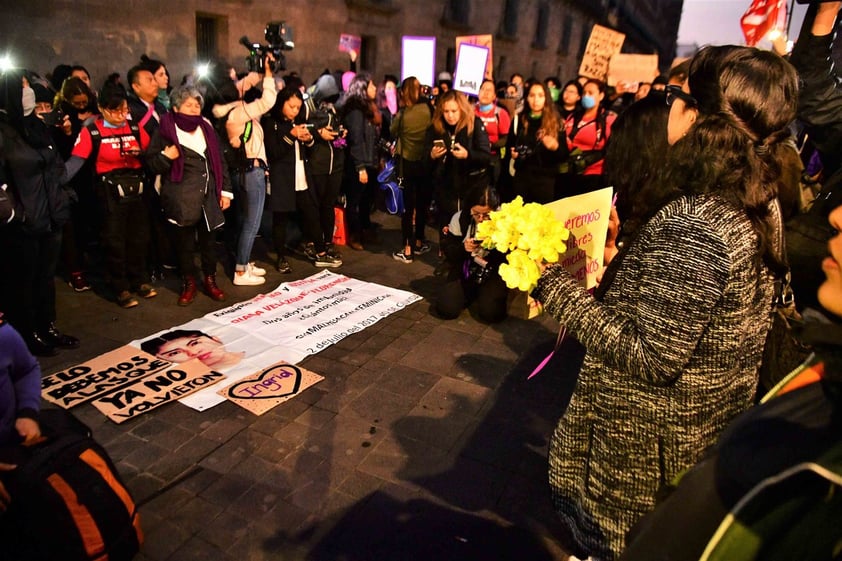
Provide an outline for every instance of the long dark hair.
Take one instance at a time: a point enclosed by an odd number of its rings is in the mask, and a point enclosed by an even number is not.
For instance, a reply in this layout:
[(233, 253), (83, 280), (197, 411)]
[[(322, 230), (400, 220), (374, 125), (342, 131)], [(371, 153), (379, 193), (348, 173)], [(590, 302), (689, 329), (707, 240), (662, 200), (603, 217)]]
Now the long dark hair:
[(656, 91), (630, 106), (622, 112), (613, 124), (611, 138), (607, 146), (604, 166), (605, 184), (613, 186), (617, 195), (617, 209), (620, 216), (624, 235), (631, 235), (656, 212), (672, 196), (672, 190), (656, 179), (664, 166), (669, 147), (667, 133), (669, 110), (663, 93)]
[(748, 47), (726, 46), (709, 46), (701, 50), (692, 60), (688, 80), (691, 95), (698, 101), (699, 114), (696, 123), (671, 148), (665, 172), (665, 183), (673, 188), (675, 195), (687, 194), (716, 193), (746, 212), (759, 238), (759, 252), (765, 264), (776, 274), (783, 270), (782, 260), (775, 250), (775, 221), (770, 215), (770, 202), (777, 197), (784, 140), (790, 135), (788, 126), (795, 117), (798, 94), (797, 75), (792, 66), (775, 53)]
[[(541, 82), (534, 82), (525, 90), (524, 95), (525, 102), (530, 111), (532, 110), (528, 100), (529, 93), (532, 88), (541, 88), (545, 96), (545, 104), (542, 110), (541, 124), (540, 127), (546, 134), (552, 137), (557, 137), (561, 127), (561, 120), (551, 96), (550, 92), (546, 84)], [(529, 119), (523, 119), (523, 126), (524, 131), (528, 131)]]

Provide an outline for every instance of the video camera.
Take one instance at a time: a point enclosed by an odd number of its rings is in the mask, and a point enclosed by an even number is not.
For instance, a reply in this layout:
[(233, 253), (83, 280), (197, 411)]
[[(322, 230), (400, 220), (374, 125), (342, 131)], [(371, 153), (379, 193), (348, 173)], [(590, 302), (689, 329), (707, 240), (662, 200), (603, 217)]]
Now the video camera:
[(262, 72), (265, 67), (265, 58), (267, 53), (271, 53), (275, 60), (271, 67), (273, 72), (286, 70), (285, 57), (282, 52), (294, 49), (293, 30), (282, 21), (267, 23), (264, 33), (267, 45), (251, 42), (247, 36), (242, 36), (239, 42), (250, 51), (246, 59), (249, 72)]

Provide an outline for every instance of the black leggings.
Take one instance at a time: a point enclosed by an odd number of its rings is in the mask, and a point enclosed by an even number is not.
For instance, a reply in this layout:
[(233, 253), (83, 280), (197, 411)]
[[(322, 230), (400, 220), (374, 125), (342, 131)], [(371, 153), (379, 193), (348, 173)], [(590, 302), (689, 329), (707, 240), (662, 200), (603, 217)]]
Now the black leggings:
[(454, 319), (458, 317), (463, 309), (475, 303), (475, 311), (480, 321), (487, 323), (493, 323), (501, 321), (507, 317), (508, 288), (498, 274), (492, 274), (480, 286), (470, 279), (460, 279), (449, 281), (441, 288), (436, 303), (436, 310), (443, 319)]

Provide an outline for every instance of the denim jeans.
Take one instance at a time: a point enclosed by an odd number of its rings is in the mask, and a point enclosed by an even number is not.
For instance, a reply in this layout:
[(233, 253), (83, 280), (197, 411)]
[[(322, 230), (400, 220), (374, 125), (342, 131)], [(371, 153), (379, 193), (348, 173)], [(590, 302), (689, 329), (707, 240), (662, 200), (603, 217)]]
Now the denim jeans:
[(242, 213), (242, 226), (237, 247), (235, 271), (245, 271), (249, 262), (255, 238), (258, 232), (261, 221), (266, 194), (265, 171), (260, 167), (255, 167), (245, 173), (244, 184), (240, 190)]

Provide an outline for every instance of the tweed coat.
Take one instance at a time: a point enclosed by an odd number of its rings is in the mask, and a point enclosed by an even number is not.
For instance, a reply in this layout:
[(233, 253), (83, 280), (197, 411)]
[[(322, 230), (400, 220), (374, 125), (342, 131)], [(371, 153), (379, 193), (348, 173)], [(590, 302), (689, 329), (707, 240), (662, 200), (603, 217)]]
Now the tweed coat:
[(622, 549), (626, 532), (643, 514), (654, 508), (657, 489), (699, 460), (731, 419), (752, 405), (763, 346), (771, 321), (773, 278), (758, 256), (758, 239), (745, 213), (716, 195), (684, 196), (666, 205), (643, 227), (618, 268), (615, 279), (600, 303), (582, 289), (562, 267), (550, 267), (543, 273), (533, 296), (587, 348), (572, 400), (552, 436), (549, 453), (549, 478), (554, 505), (566, 529), (562, 544), (576, 556), (613, 560)]

